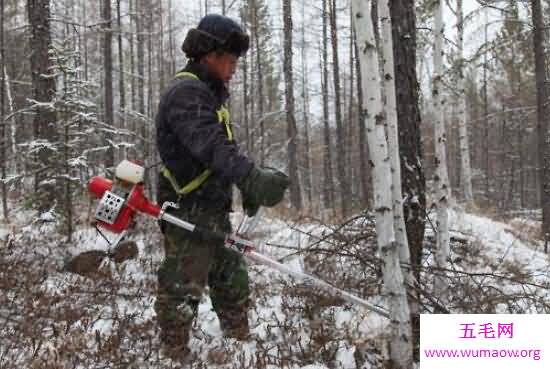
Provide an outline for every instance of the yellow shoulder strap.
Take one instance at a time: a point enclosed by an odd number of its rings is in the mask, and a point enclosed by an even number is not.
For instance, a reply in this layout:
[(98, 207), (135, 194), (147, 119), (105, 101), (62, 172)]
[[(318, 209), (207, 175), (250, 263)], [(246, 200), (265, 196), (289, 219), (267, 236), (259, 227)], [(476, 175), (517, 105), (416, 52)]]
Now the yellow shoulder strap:
[[(186, 195), (199, 187), (209, 178), (211, 172), (208, 168), (186, 185), (182, 187), (179, 186), (176, 179), (172, 174), (167, 167), (163, 166), (161, 170), (162, 174), (170, 183), (176, 193), (180, 196)], [(224, 124), (229, 140), (233, 141), (233, 134), (230, 123), (230, 114), (228, 110), (224, 105), (218, 110), (216, 111), (219, 122)], [(200, 80), (196, 74), (183, 71), (176, 74), (175, 78), (182, 77), (189, 77), (198, 80)]]
[(176, 193), (181, 196), (185, 195), (193, 191), (199, 187), (207, 180), (211, 172), (208, 168), (186, 185), (182, 187), (180, 187), (175, 178), (171, 173), (167, 167), (163, 166), (161, 170), (164, 177), (169, 181), (173, 188)]
[(180, 71), (182, 72), (178, 72), (175, 76), (176, 78), (181, 77), (189, 77), (198, 80), (200, 80), (198, 76), (193, 73), (184, 71)]
[[(227, 134), (229, 140), (232, 141), (233, 139), (233, 134), (230, 122), (230, 114), (228, 110), (224, 105), (218, 110), (216, 111), (218, 118), (219, 122), (224, 124)], [(181, 77), (187, 77), (192, 78), (196, 80), (200, 80), (198, 76), (192, 72), (180, 71), (175, 76), (176, 78)]]
[(225, 106), (222, 106), (218, 111), (217, 109), (217, 114), (219, 122), (224, 124), (225, 126), (228, 138), (231, 141), (233, 141), (233, 134), (230, 121), (230, 114), (228, 110)]

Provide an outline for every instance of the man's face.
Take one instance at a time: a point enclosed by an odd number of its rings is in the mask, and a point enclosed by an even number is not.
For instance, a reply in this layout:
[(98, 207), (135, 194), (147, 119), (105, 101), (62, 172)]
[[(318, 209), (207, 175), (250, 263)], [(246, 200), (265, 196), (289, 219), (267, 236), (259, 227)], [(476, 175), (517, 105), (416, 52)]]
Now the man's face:
[(231, 80), (236, 70), (238, 58), (235, 54), (226, 53), (218, 54), (213, 52), (205, 56), (204, 60), (210, 71), (217, 77), (227, 83)]

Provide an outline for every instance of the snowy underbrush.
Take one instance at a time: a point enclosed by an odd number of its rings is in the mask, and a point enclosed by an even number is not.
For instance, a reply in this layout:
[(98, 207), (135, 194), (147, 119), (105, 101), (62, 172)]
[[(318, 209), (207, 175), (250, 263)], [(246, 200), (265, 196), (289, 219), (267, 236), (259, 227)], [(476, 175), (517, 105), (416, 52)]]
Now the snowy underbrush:
[[(435, 240), (433, 227), (427, 225), (422, 285), (426, 286), (423, 291), (432, 303), (427, 304), (432, 311), (445, 311), (457, 313), (550, 313), (550, 255), (544, 253), (542, 242), (537, 239), (532, 220), (515, 218), (507, 224), (480, 216), (457, 211), (450, 211), (451, 256), (447, 268), (442, 270), (434, 267)], [(453, 293), (446, 296), (430, 296), (430, 282), (435, 274), (444, 277)], [(435, 225), (435, 218), (430, 222)]]
[[(72, 244), (63, 244), (50, 223), (25, 225), (22, 219), (10, 228), (2, 230), (5, 241), (0, 248), (0, 368), (178, 368), (182, 366), (160, 355), (154, 308), (157, 269), (163, 257), (161, 239), (154, 221), (140, 217), (139, 228), (130, 237), (138, 243), (139, 257), (117, 265), (106, 258), (96, 279), (63, 272), (63, 265), (69, 256), (93, 249), (108, 250), (108, 244), (90, 227), (80, 226)], [(304, 369), (339, 368), (385, 368), (387, 357), (386, 337), (388, 330), (387, 319), (321, 292), (262, 265), (249, 265), (252, 292), (249, 318), (252, 334), (251, 340), (241, 342), (224, 338), (207, 294), (201, 302), (190, 345), (195, 357), (192, 368), (281, 368)], [(512, 312), (549, 313), (550, 289), (549, 260), (538, 242), (517, 238), (517, 227), (468, 214), (452, 212), (451, 217), (452, 254), (449, 268), (441, 271), (433, 267), (434, 236), (428, 223), (420, 283), (413, 295), (419, 295), (422, 312)], [(246, 233), (260, 243), (260, 250), (296, 270), (305, 271), (382, 307), (381, 262), (377, 256), (373, 217), (368, 214), (360, 214), (337, 227), (310, 220), (293, 223), (263, 217)], [(431, 290), (435, 273), (445, 276), (453, 293), (449, 296), (434, 296)], [(235, 214), (233, 224), (241, 224), (240, 214)]]
[[(118, 265), (106, 258), (101, 264), (99, 274), (91, 279), (63, 271), (63, 265), (70, 257), (89, 250), (108, 250), (109, 246), (91, 227), (82, 227), (76, 232), (73, 244), (62, 243), (53, 223), (21, 223), (4, 232), (5, 242), (0, 249), (0, 368), (179, 368), (179, 364), (161, 356), (153, 307), (156, 288), (156, 271), (163, 257), (160, 238), (155, 222), (140, 218), (140, 229), (130, 236), (139, 246), (139, 258)], [(248, 342), (240, 342), (224, 338), (207, 295), (201, 302), (190, 345), (196, 357), (193, 368), (354, 368), (364, 363), (366, 368), (379, 366), (382, 357), (376, 341), (382, 322), (372, 314), (305, 288), (290, 278), (259, 265), (251, 265), (252, 301), (249, 318), (253, 336)], [(254, 234), (263, 234), (268, 244), (260, 247), (265, 252), (295, 268), (302, 269), (307, 258), (306, 245), (321, 248), (331, 244), (326, 234), (340, 234), (321, 225), (305, 225), (295, 226), (278, 221), (267, 220), (254, 227)], [(340, 249), (341, 257), (328, 247), (315, 258), (322, 265), (333, 265), (333, 277), (346, 268), (342, 258), (353, 251)], [(378, 295), (375, 275), (354, 286), (353, 293)], [(359, 263), (347, 267), (351, 275), (362, 270)], [(362, 271), (364, 277), (373, 273)]]

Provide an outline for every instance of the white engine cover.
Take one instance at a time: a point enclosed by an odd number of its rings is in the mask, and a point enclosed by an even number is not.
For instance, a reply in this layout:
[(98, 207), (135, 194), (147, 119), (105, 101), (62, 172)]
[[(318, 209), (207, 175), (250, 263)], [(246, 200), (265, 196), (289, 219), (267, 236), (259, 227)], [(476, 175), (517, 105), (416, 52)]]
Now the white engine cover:
[(117, 165), (115, 172), (115, 176), (119, 179), (133, 184), (137, 184), (143, 182), (144, 178), (144, 174), (145, 168), (137, 164), (131, 162), (127, 160), (124, 160)]

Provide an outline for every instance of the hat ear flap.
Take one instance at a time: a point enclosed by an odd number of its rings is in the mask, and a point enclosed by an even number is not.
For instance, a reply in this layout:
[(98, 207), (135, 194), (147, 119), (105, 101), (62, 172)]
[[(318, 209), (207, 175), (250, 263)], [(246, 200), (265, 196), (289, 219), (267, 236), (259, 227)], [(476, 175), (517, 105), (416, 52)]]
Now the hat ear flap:
[(240, 57), (246, 53), (249, 48), (249, 37), (246, 33), (236, 32), (232, 32), (228, 38), (225, 46), (226, 50)]
[(205, 55), (216, 48), (216, 41), (198, 29), (192, 28), (188, 32), (184, 41), (181, 48), (186, 55), (188, 59), (196, 59), (201, 57)]

